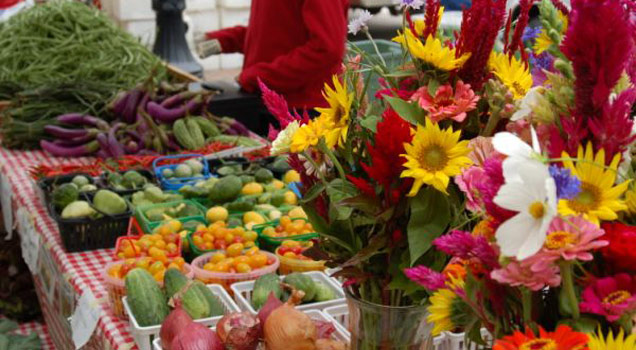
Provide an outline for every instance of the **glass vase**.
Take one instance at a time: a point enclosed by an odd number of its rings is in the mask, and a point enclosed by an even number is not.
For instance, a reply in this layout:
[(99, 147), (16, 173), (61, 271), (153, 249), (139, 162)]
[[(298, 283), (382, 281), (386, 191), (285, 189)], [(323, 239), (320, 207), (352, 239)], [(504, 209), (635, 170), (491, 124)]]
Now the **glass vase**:
[(351, 350), (434, 350), (432, 335), (431, 337), (432, 326), (426, 322), (427, 311), (425, 306), (417, 306), (397, 307), (381, 305), (365, 301), (352, 294), (350, 290), (346, 287), (345, 291), (349, 312), (349, 330), (351, 334)]

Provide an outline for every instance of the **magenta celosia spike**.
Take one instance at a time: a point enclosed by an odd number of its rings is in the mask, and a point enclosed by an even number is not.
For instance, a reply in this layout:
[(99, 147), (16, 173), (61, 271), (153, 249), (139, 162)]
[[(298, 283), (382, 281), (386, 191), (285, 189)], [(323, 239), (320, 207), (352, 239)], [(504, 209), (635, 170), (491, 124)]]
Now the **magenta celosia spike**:
[(567, 6), (560, 0), (552, 0), (553, 5), (562, 13), (565, 15), (567, 15), (569, 14), (569, 10)]
[(509, 10), (508, 13), (505, 25), (504, 34), (503, 33), (504, 43), (504, 51), (507, 51), (508, 45), (509, 47), (510, 36), (510, 32), (512, 24), (512, 10)]
[(636, 97), (636, 88), (632, 88), (621, 93), (611, 104), (607, 103), (603, 110), (601, 117), (590, 120), (589, 125), (594, 141), (597, 150), (604, 149), (606, 153), (606, 162), (610, 163), (615, 154), (622, 154), (636, 138), (636, 137), (630, 134), (635, 123), (630, 116)]

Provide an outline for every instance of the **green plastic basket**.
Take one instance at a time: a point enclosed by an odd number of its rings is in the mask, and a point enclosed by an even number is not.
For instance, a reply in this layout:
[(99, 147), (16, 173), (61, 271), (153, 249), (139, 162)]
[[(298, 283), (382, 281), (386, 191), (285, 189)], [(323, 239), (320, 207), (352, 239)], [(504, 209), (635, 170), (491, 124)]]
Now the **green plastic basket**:
[[(254, 226), (253, 230), (258, 234), (258, 239), (261, 248), (271, 252), (275, 253), (276, 249), (281, 245), (283, 241), (289, 240), (298, 241), (308, 241), (319, 237), (318, 233), (311, 233), (307, 234), (284, 237), (273, 237), (263, 234), (263, 230), (267, 227), (274, 227), (278, 226), (280, 220), (274, 220), (262, 225), (258, 225)], [(294, 220), (302, 220), (306, 222), (308, 221), (304, 219), (291, 219)]]
[(187, 205), (193, 206), (199, 210), (198, 215), (194, 215), (186, 217), (176, 218), (180, 221), (184, 222), (190, 219), (196, 219), (200, 220), (204, 223), (208, 223), (205, 219), (205, 208), (198, 203), (194, 201), (188, 200), (184, 200), (180, 201), (176, 201), (150, 205), (137, 207), (135, 211), (135, 215), (139, 224), (145, 232), (150, 232), (156, 227), (166, 220), (152, 221), (146, 217), (145, 212), (152, 209), (157, 208), (162, 208), (173, 207), (183, 203)]

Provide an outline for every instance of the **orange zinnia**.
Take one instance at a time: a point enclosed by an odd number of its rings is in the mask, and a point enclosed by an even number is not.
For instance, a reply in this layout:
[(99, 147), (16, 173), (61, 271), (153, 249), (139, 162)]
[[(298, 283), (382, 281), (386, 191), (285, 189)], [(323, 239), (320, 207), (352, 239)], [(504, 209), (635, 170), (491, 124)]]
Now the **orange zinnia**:
[(528, 327), (525, 332), (516, 331), (513, 335), (505, 337), (496, 341), (493, 350), (588, 350), (587, 344), (589, 339), (586, 334), (574, 331), (568, 325), (561, 325), (553, 332), (547, 332), (540, 327), (539, 332), (539, 338)]

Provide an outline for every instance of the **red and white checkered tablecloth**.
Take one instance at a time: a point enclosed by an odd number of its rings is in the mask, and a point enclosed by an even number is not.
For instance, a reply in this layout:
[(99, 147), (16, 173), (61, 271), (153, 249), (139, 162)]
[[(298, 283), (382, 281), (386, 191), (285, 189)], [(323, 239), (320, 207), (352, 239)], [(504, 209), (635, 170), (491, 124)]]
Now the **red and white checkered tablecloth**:
[[(53, 219), (49, 216), (46, 209), (42, 204), (33, 186), (33, 181), (30, 177), (28, 171), (31, 167), (43, 164), (51, 166), (61, 165), (90, 164), (94, 162), (94, 158), (77, 158), (73, 159), (55, 158), (41, 151), (12, 151), (0, 147), (0, 171), (7, 177), (12, 193), (12, 212), (16, 213), (20, 207), (24, 207), (34, 217), (34, 223), (37, 233), (41, 235), (42, 241), (50, 250), (51, 256), (58, 269), (65, 277), (69, 279), (78, 297), (83, 294), (84, 290), (90, 289), (99, 303), (101, 316), (94, 334), (104, 337), (103, 342), (98, 339), (96, 343), (102, 343), (99, 348), (108, 348), (116, 350), (136, 349), (133, 339), (128, 332), (128, 322), (115, 317), (109, 303), (105, 285), (101, 275), (105, 264), (112, 261), (112, 249), (105, 249), (74, 253), (66, 253), (62, 245), (57, 225)], [(53, 333), (52, 328), (65, 329), (58, 324), (54, 325), (48, 324), (49, 330)], [(75, 348), (70, 344), (66, 344), (64, 348)], [(71, 339), (68, 334), (65, 339)], [(45, 318), (48, 323), (50, 318)]]
[(40, 338), (42, 350), (55, 350), (55, 347), (48, 331), (46, 325), (39, 322), (30, 322), (28, 323), (20, 324), (19, 328), (15, 332), (16, 334), (27, 335), (33, 332), (37, 333)]

